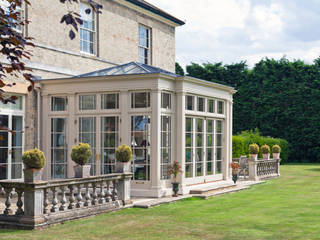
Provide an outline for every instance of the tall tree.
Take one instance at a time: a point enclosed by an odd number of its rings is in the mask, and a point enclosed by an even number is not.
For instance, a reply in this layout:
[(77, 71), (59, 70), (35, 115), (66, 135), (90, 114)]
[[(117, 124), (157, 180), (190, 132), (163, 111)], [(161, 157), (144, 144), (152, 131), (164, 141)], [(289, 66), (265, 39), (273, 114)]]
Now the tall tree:
[(175, 73), (179, 75), (184, 76), (185, 74), (183, 68), (179, 65), (180, 64), (176, 62), (175, 65)]

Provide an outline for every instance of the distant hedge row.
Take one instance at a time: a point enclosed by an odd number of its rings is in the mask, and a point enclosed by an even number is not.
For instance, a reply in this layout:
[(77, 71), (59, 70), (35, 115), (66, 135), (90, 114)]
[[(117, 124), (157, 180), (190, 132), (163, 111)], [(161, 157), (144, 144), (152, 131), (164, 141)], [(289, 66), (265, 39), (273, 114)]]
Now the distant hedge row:
[[(249, 151), (249, 145), (253, 143), (257, 143), (260, 147), (264, 144), (266, 144), (272, 148), (272, 146), (276, 144), (280, 146), (281, 147), (281, 151), (280, 158), (282, 159), (282, 163), (288, 162), (288, 160), (290, 152), (290, 148), (289, 144), (286, 140), (278, 138), (267, 137), (261, 136), (258, 130), (253, 131), (244, 131), (242, 132), (238, 135), (233, 136), (233, 158), (238, 158), (243, 155), (247, 155), (248, 157)], [(259, 153), (259, 157), (262, 158), (261, 153)]]

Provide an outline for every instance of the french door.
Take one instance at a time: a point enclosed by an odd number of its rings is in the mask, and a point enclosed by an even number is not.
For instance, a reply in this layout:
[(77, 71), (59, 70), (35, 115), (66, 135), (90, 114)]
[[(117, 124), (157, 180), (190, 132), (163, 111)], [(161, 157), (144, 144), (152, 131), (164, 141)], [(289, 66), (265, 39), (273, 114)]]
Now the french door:
[(89, 161), (89, 163), (91, 166), (91, 175), (102, 174), (109, 174), (115, 172), (115, 151), (119, 144), (119, 116), (84, 116), (79, 118), (79, 142), (88, 143), (91, 147), (92, 152), (92, 156)]
[[(10, 113), (11, 114), (0, 114), (0, 180), (7, 179), (22, 179), (23, 175), (22, 171), (23, 169), (22, 159), (23, 147), (23, 114), (19, 115)], [(10, 132), (7, 130), (12, 130)]]

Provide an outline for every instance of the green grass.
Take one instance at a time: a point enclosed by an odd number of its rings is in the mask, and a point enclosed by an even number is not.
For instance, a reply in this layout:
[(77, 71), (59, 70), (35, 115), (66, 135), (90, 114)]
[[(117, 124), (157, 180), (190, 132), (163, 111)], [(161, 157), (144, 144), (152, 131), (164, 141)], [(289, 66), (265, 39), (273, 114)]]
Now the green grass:
[(66, 240), (71, 239), (173, 239), (254, 239), (282, 239), (320, 239), (320, 165), (308, 164), (304, 165), (289, 165), (281, 166), (282, 177), (237, 193), (229, 194), (205, 200), (193, 198), (149, 209), (128, 209), (95, 217), (54, 226), (44, 230), (34, 231), (0, 230), (0, 239), (43, 239), (47, 240), (54, 239)]

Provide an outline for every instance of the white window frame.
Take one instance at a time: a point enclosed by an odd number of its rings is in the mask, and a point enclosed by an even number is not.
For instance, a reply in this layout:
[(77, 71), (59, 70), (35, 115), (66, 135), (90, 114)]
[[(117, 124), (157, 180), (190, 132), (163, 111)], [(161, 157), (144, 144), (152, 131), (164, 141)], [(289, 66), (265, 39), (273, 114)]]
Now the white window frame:
[[(150, 109), (151, 107), (151, 101), (152, 101), (151, 99), (152, 95), (151, 97), (151, 92), (149, 91), (132, 91), (134, 92), (130, 92), (130, 109)], [(135, 94), (139, 94), (140, 93), (146, 93), (146, 107), (135, 107)]]
[[(106, 93), (101, 93), (101, 110), (104, 111), (110, 111), (119, 110), (120, 106), (120, 93), (118, 92), (108, 92)], [(108, 95), (116, 95), (116, 107), (114, 108), (106, 108), (104, 105), (104, 97)]]
[[(168, 92), (161, 92), (161, 107), (162, 109), (171, 110), (172, 108), (172, 94)], [(163, 107), (164, 101), (164, 96), (166, 93), (169, 97), (169, 106), (165, 108)]]
[[(161, 180), (166, 180), (170, 179), (170, 175), (168, 173), (168, 168), (172, 163), (172, 116), (170, 115), (166, 115), (162, 114), (161, 117), (161, 127), (160, 131), (161, 135), (160, 148), (160, 160), (161, 170), (160, 168), (161, 176)], [(169, 118), (169, 126), (168, 126), (166, 131), (165, 132), (162, 126), (163, 126), (163, 118)], [(163, 159), (163, 150), (167, 150), (169, 154), (168, 155), (168, 162), (164, 162)], [(163, 143), (163, 138), (164, 134), (168, 138), (166, 141), (168, 142), (168, 146), (164, 146)], [(168, 174), (164, 175), (164, 170), (167, 169), (167, 173)]]
[[(80, 28), (79, 34), (80, 42), (80, 52), (87, 55), (93, 55), (91, 56), (97, 55), (97, 16), (90, 5), (86, 3), (82, 2), (79, 3), (80, 7), (80, 15), (81, 15), (83, 10), (84, 11), (87, 9), (91, 9), (91, 13), (86, 15), (85, 11), (83, 14), (85, 16), (81, 16), (82, 21), (86, 21), (90, 22), (91, 20), (92, 28), (92, 29), (84, 27), (84, 24), (80, 24), (79, 28)], [(83, 34), (82, 31), (88, 32), (89, 37), (91, 33), (93, 35), (93, 39), (86, 40), (82, 38)], [(83, 47), (83, 42), (87, 43), (89, 47), (89, 51), (86, 51)], [(90, 44), (92, 44), (92, 52), (90, 52)], [(88, 18), (92, 15), (91, 19)]]
[[(25, 9), (24, 11), (25, 5), (23, 1), (21, 7), (17, 7), (16, 10), (19, 11), (20, 11), (20, 20), (18, 19), (17, 21), (24, 21), (25, 17)], [(0, 7), (4, 10), (6, 11), (8, 8), (10, 4), (5, 0), (0, 0)], [(22, 34), (23, 36), (24, 32), (24, 25), (20, 25), (20, 29), (18, 28), (11, 28), (14, 30), (18, 33)]]
[[(66, 96), (51, 96), (50, 107), (50, 111), (52, 112), (56, 112), (63, 113), (68, 111), (68, 97)], [(54, 106), (54, 99), (57, 98), (64, 98), (65, 100), (65, 110), (53, 110)]]
[[(138, 27), (138, 60), (139, 62), (145, 64), (150, 65), (152, 64), (151, 59), (151, 28), (140, 24)], [(141, 28), (145, 30), (146, 30), (147, 34), (146, 38), (147, 46), (141, 45), (140, 42), (140, 30)], [(146, 51), (147, 52), (147, 56), (140, 56), (140, 50)], [(143, 58), (143, 61), (141, 61), (142, 59), (140, 58)]]

